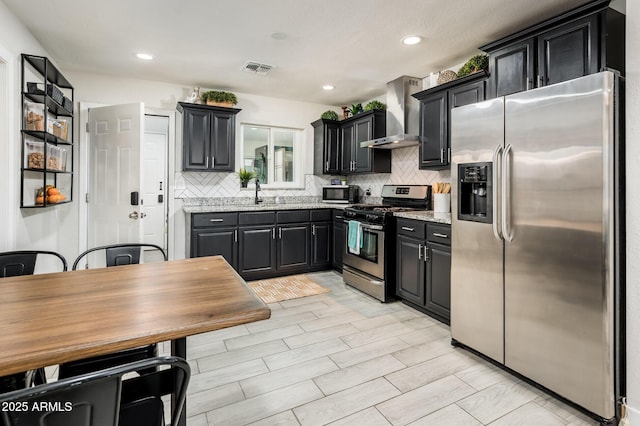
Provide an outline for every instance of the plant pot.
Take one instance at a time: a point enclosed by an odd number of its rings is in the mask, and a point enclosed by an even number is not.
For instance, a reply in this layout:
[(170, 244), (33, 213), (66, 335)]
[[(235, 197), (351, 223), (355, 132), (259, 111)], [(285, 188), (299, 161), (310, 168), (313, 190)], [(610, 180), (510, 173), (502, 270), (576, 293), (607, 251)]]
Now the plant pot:
[(241, 182), (241, 188), (247, 188), (248, 184), (248, 182), (242, 182), (241, 180), (240, 184)]
[(230, 102), (216, 102), (211, 100), (207, 100), (206, 103), (206, 105), (213, 106), (217, 106), (231, 108), (233, 107), (233, 104)]

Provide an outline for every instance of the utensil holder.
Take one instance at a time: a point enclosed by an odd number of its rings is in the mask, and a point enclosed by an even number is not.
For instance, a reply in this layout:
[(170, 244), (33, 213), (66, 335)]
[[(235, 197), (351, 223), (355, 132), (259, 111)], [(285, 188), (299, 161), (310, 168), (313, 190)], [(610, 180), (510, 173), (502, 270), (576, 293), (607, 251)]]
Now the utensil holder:
[(446, 213), (450, 212), (450, 193), (434, 193), (433, 196), (433, 200), (434, 212), (439, 213)]

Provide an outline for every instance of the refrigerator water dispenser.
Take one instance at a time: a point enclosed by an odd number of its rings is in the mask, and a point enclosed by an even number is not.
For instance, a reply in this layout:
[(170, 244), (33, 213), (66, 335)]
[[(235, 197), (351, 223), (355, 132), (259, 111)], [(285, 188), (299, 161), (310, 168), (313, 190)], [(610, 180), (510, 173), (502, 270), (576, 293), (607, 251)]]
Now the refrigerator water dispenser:
[(470, 163), (458, 165), (459, 186), (458, 195), (458, 210), (457, 214), (459, 220), (473, 221), (477, 222), (492, 223), (492, 200), (493, 196), (492, 179), (492, 163)]

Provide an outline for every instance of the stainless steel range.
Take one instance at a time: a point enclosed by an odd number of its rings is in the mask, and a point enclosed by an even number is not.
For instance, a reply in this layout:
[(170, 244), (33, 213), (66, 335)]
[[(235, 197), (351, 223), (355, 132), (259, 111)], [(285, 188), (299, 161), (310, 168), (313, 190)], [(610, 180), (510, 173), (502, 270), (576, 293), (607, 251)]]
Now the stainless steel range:
[(346, 234), (343, 259), (343, 279), (345, 283), (362, 291), (383, 302), (387, 302), (395, 299), (395, 270), (392, 256), (385, 256), (386, 252), (393, 252), (394, 239), (387, 236), (394, 235), (393, 213), (396, 212), (431, 209), (431, 185), (384, 185), (382, 191), (382, 204), (360, 204), (347, 207), (344, 214)]

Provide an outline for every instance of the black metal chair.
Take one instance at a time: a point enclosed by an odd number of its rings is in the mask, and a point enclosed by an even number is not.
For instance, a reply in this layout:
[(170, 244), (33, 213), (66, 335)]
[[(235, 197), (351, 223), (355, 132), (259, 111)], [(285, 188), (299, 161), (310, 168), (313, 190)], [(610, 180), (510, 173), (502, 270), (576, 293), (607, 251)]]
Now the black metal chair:
[(49, 255), (57, 257), (62, 262), (62, 271), (67, 271), (67, 263), (65, 258), (61, 255), (53, 251), (31, 250), (25, 250), (23, 251), (18, 251), (4, 252), (0, 253), (0, 277), (8, 277), (34, 274), (37, 259), (39, 255)]
[[(62, 265), (62, 271), (67, 271), (67, 263), (65, 258), (61, 255), (53, 251), (35, 250), (24, 250), (22, 251), (13, 251), (0, 253), (0, 278), (27, 275), (33, 275), (35, 270), (37, 258), (41, 255), (53, 256), (58, 258)], [(41, 384), (46, 382), (46, 376), (43, 368), (37, 370), (0, 377), (0, 393), (32, 386), (34, 384)]]
[[(154, 344), (145, 346), (131, 349), (114, 353), (66, 363), (60, 365), (58, 377), (63, 378), (71, 377), (112, 366), (158, 356), (157, 345)], [(140, 261), (141, 250), (147, 248), (158, 250), (162, 255), (164, 262), (168, 260), (166, 253), (162, 248), (154, 244), (136, 243), (125, 243), (121, 244), (109, 245), (92, 248), (80, 254), (73, 263), (72, 270), (76, 270), (79, 263), (84, 257), (93, 252), (104, 250), (106, 258), (106, 267), (112, 267), (133, 264), (138, 264)]]
[[(116, 422), (120, 426), (160, 426), (165, 424), (163, 396), (170, 395), (175, 402), (174, 410), (171, 414), (171, 425), (176, 426), (181, 415), (190, 378), (190, 366), (185, 360), (177, 357), (157, 357), (113, 367), (98, 371), (0, 395), (0, 404), (4, 407), (13, 407), (0, 413), (5, 426), (33, 425), (50, 426), (114, 426)], [(123, 376), (141, 369), (153, 369), (158, 371), (144, 376), (125, 378)], [(161, 369), (162, 365), (170, 367)]]
[(139, 264), (141, 249), (146, 248), (158, 250), (162, 255), (166, 262), (168, 258), (163, 248), (153, 244), (139, 243), (124, 243), (122, 244), (107, 245), (89, 249), (79, 255), (75, 260), (72, 267), (72, 270), (76, 270), (79, 263), (84, 257), (93, 252), (104, 250), (106, 258), (106, 266), (108, 267), (135, 264)]

